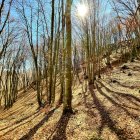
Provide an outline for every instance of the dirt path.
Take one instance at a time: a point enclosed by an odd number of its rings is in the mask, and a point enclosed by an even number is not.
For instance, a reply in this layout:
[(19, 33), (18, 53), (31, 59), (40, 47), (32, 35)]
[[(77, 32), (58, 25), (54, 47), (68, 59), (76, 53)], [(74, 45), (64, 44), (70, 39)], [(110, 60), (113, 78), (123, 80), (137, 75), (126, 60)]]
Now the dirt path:
[[(89, 91), (86, 93), (82, 93), (81, 85), (77, 85), (77, 87), (74, 91), (73, 96), (73, 106), (75, 114), (64, 116), (62, 114), (62, 106), (58, 107), (47, 108), (39, 110), (37, 110), (36, 95), (35, 91), (29, 91), (25, 96), (20, 98), (14, 105), (11, 109), (4, 111), (0, 111), (0, 140), (19, 140), (17, 139), (26, 140), (30, 139), (39, 140), (95, 140), (99, 139), (108, 140), (140, 140), (140, 95), (139, 91), (140, 87), (140, 62), (138, 61), (132, 63), (127, 63), (129, 69), (121, 72), (119, 67), (113, 69), (111, 75), (102, 75), (103, 79), (97, 80), (95, 84), (96, 88), (95, 90), (92, 85), (89, 87)], [(128, 76), (128, 72), (132, 74), (132, 76)], [(113, 78), (117, 82), (111, 82)]]

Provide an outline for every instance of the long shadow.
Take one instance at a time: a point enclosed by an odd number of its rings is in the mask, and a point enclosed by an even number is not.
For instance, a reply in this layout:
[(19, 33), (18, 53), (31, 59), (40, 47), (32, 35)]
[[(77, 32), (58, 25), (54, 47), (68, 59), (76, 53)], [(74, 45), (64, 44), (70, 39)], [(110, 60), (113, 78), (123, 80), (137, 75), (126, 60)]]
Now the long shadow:
[(124, 94), (114, 93), (112, 96), (118, 99), (119, 98), (121, 97), (124, 101), (124, 99), (128, 101), (130, 102), (128, 103), (131, 103), (136, 106), (139, 107), (140, 107), (140, 105), (136, 102), (133, 100), (134, 99), (129, 97), (122, 95)]
[(140, 71), (140, 67), (136, 66), (135, 65), (135, 69), (134, 67), (132, 68), (128, 68), (131, 70), (139, 72)]
[[(140, 111), (140, 109), (133, 107), (128, 106), (128, 105), (123, 104), (121, 105), (127, 108), (132, 109), (138, 111)], [(120, 96), (115, 94), (111, 95), (116, 99), (118, 100), (116, 101), (122, 102), (122, 97), (120, 100)], [(136, 106), (138, 106), (138, 104), (136, 104), (136, 103), (132, 101), (132, 103)]]
[(137, 86), (130, 86), (124, 85), (119, 82), (117, 82), (117, 84), (123, 87), (131, 89), (137, 88)]
[(57, 108), (56, 108), (52, 110), (40, 121), (40, 122), (31, 129), (30, 130), (27, 134), (20, 138), (19, 140), (30, 140), (41, 126), (52, 116), (54, 112)]
[[(124, 93), (111, 90), (102, 83), (103, 82), (98, 81), (98, 83), (100, 83), (102, 87), (103, 87), (109, 92), (113, 92), (111, 93), (117, 94), (125, 98), (130, 101), (134, 100), (135, 101), (139, 103), (140, 103), (140, 99), (131, 94)], [(140, 106), (140, 105), (137, 104), (137, 106)]]
[(140, 107), (140, 104), (137, 103), (140, 103), (140, 99), (131, 94), (124, 93), (120, 92), (118, 92), (111, 90), (102, 83), (103, 82), (98, 81), (99, 84), (100, 82), (100, 85), (106, 89), (106, 91), (113, 93), (112, 96), (116, 98), (116, 99), (120, 99), (117, 97), (123, 97), (121, 98), (125, 99), (130, 102), (136, 106)]
[(5, 127), (1, 129), (0, 130), (1, 131), (2, 131), (10, 127), (14, 127), (12, 126), (15, 125), (24, 121), (25, 120), (26, 120), (32, 116), (38, 114), (39, 110), (37, 112), (30, 114), (30, 115), (20, 119), (20, 120), (15, 121), (14, 123), (10, 124), (10, 126)]
[[(2, 135), (0, 135), (0, 137), (1, 137), (11, 132), (17, 128), (21, 126), (30, 122), (31, 122), (31, 118), (29, 121), (24, 122), (19, 125), (18, 125), (15, 127), (9, 130)], [(35, 117), (39, 116), (39, 113), (37, 113), (32, 119), (37, 118)], [(12, 127), (12, 126), (11, 125), (11, 127)]]
[[(24, 111), (24, 110), (28, 109), (23, 106), (19, 106), (21, 107), (17, 107), (19, 108), (14, 111), (12, 111), (7, 114), (6, 114), (4, 118), (0, 118), (1, 119), (8, 119), (10, 115), (11, 116), (15, 114), (21, 110), (22, 110), (23, 113)], [(7, 111), (9, 111), (8, 108)]]
[[(11, 116), (17, 113), (18, 112), (20, 112), (18, 111), (24, 108), (25, 107), (22, 107), (14, 111), (12, 111), (7, 114), (6, 114), (4, 118), (0, 118), (1, 119), (3, 120), (9, 118), (9, 116)], [(3, 113), (4, 113), (4, 112), (3, 111)]]
[[(70, 113), (68, 113), (65, 115), (62, 114), (62, 115), (56, 126), (55, 130), (53, 132), (49, 137), (48, 140), (67, 140), (66, 133), (66, 129), (70, 118), (72, 114)], [(51, 139), (52, 134), (53, 136)]]
[(93, 86), (90, 86), (90, 92), (93, 99), (93, 101), (96, 107), (100, 114), (101, 118), (101, 124), (99, 128), (99, 137), (100, 137), (105, 126), (107, 125), (110, 130), (114, 133), (115, 133), (119, 140), (126, 140), (128, 139), (127, 135), (126, 135), (124, 130), (122, 129), (117, 128), (116, 126), (116, 122), (112, 120), (110, 116), (108, 111), (106, 110), (105, 109), (105, 108), (101, 103), (97, 97), (94, 91), (93, 90)]
[(131, 113), (124, 107), (120, 104), (118, 103), (109, 96), (103, 92), (101, 88), (99, 87), (97, 83), (96, 82), (96, 86), (99, 93), (108, 99), (111, 103), (120, 108), (124, 111), (125, 111), (125, 113), (129, 116), (134, 119), (136, 118), (136, 115), (135, 115)]

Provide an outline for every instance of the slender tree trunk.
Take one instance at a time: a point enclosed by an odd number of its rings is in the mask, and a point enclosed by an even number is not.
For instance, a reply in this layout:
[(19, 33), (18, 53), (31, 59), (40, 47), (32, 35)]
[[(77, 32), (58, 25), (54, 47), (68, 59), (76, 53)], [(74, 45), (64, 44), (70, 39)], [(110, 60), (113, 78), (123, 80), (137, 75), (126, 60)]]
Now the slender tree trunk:
[(37, 99), (39, 107), (42, 105), (40, 93), (40, 80), (39, 69), (37, 63), (37, 57), (34, 58), (35, 64), (36, 76), (36, 80), (37, 94)]
[(71, 2), (72, 2), (71, 0), (67, 0), (66, 3), (66, 62), (64, 63), (66, 63), (65, 67), (66, 65), (65, 72), (65, 92), (64, 99), (63, 112), (64, 114), (68, 113), (72, 113), (72, 76), (71, 72), (72, 68), (71, 65), (72, 67), (71, 54)]
[(54, 6), (55, 2), (56, 1), (52, 0), (52, 8), (51, 23), (51, 36), (49, 52), (50, 56), (49, 54), (49, 82), (48, 80), (49, 84), (49, 85), (48, 89), (49, 87), (48, 92), (48, 100), (49, 104), (51, 104), (52, 94), (52, 86), (53, 86), (52, 82), (53, 82), (52, 78), (53, 74), (53, 71), (52, 60), (53, 62), (52, 57), (53, 43), (54, 29)]
[(65, 83), (64, 79), (65, 65), (65, 53), (64, 42), (65, 38), (64, 38), (65, 24), (64, 8), (64, 0), (61, 0), (62, 6), (62, 47), (60, 51), (61, 51), (60, 62), (60, 80), (61, 88), (59, 100), (59, 106), (62, 102), (63, 103), (64, 92), (65, 86), (64, 87)]

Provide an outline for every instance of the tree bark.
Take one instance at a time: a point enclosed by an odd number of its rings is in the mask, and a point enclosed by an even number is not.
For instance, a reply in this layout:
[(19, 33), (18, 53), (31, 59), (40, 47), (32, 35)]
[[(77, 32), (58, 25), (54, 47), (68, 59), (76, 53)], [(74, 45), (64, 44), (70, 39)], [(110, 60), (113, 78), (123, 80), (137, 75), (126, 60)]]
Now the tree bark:
[(72, 68), (71, 69), (72, 64), (71, 59), (71, 0), (67, 0), (66, 3), (66, 58), (65, 67), (66, 65), (65, 72), (65, 92), (64, 99), (63, 112), (64, 114), (68, 113), (72, 113), (72, 76), (71, 72)]

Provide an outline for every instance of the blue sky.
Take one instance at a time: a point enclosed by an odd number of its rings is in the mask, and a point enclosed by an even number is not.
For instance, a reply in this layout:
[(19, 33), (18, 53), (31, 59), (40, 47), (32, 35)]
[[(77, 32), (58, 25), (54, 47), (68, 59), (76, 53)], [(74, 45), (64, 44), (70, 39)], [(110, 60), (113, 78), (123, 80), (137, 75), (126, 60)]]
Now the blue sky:
[[(110, 13), (111, 9), (111, 7), (108, 0), (100, 0), (102, 7), (101, 5), (104, 14)], [(40, 0), (46, 2), (47, 2), (46, 7), (45, 6), (46, 14), (45, 12), (47, 19), (48, 17), (48, 24), (50, 24), (51, 18), (50, 20), (51, 10), (50, 12), (51, 8), (51, 4), (50, 1), (52, 0), (47, 1), (49, 0)], [(19, 18), (17, 19), (21, 18), (16, 12), (14, 9), (16, 7), (13, 7), (11, 11), (11, 16), (15, 18)], [(81, 1), (84, 2), (87, 0), (73, 0), (73, 6), (72, 4), (74, 10), (74, 6), (75, 6), (79, 3), (81, 3)], [(37, 23), (34, 23), (33, 27), (35, 32), (33, 34), (34, 38), (33, 36), (34, 44), (36, 41), (36, 29), (35, 24)], [(31, 0), (30, 0), (34, 7), (38, 5), (35, 4), (36, 3), (35, 0)], [(30, 12), (26, 9), (27, 15), (28, 16)], [(58, 5), (58, 0), (55, 0), (56, 5)], [(20, 20), (21, 24), (19, 25), (23, 24), (22, 20), (21, 22)], [(30, 2), (28, 0), (26, 1)], [(15, 6), (15, 4), (12, 5)], [(34, 1), (34, 3), (32, 2)], [(28, 65), (30, 65), (29, 63)]]
[[(104, 8), (105, 13), (109, 13), (111, 10), (112, 9), (110, 4), (110, 0), (99, 0), (102, 6), (100, 7)], [(73, 0), (73, 5), (77, 5), (79, 3), (87, 3), (85, 1), (87, 0)], [(88, 0), (88, 1), (89, 1), (90, 0)]]

